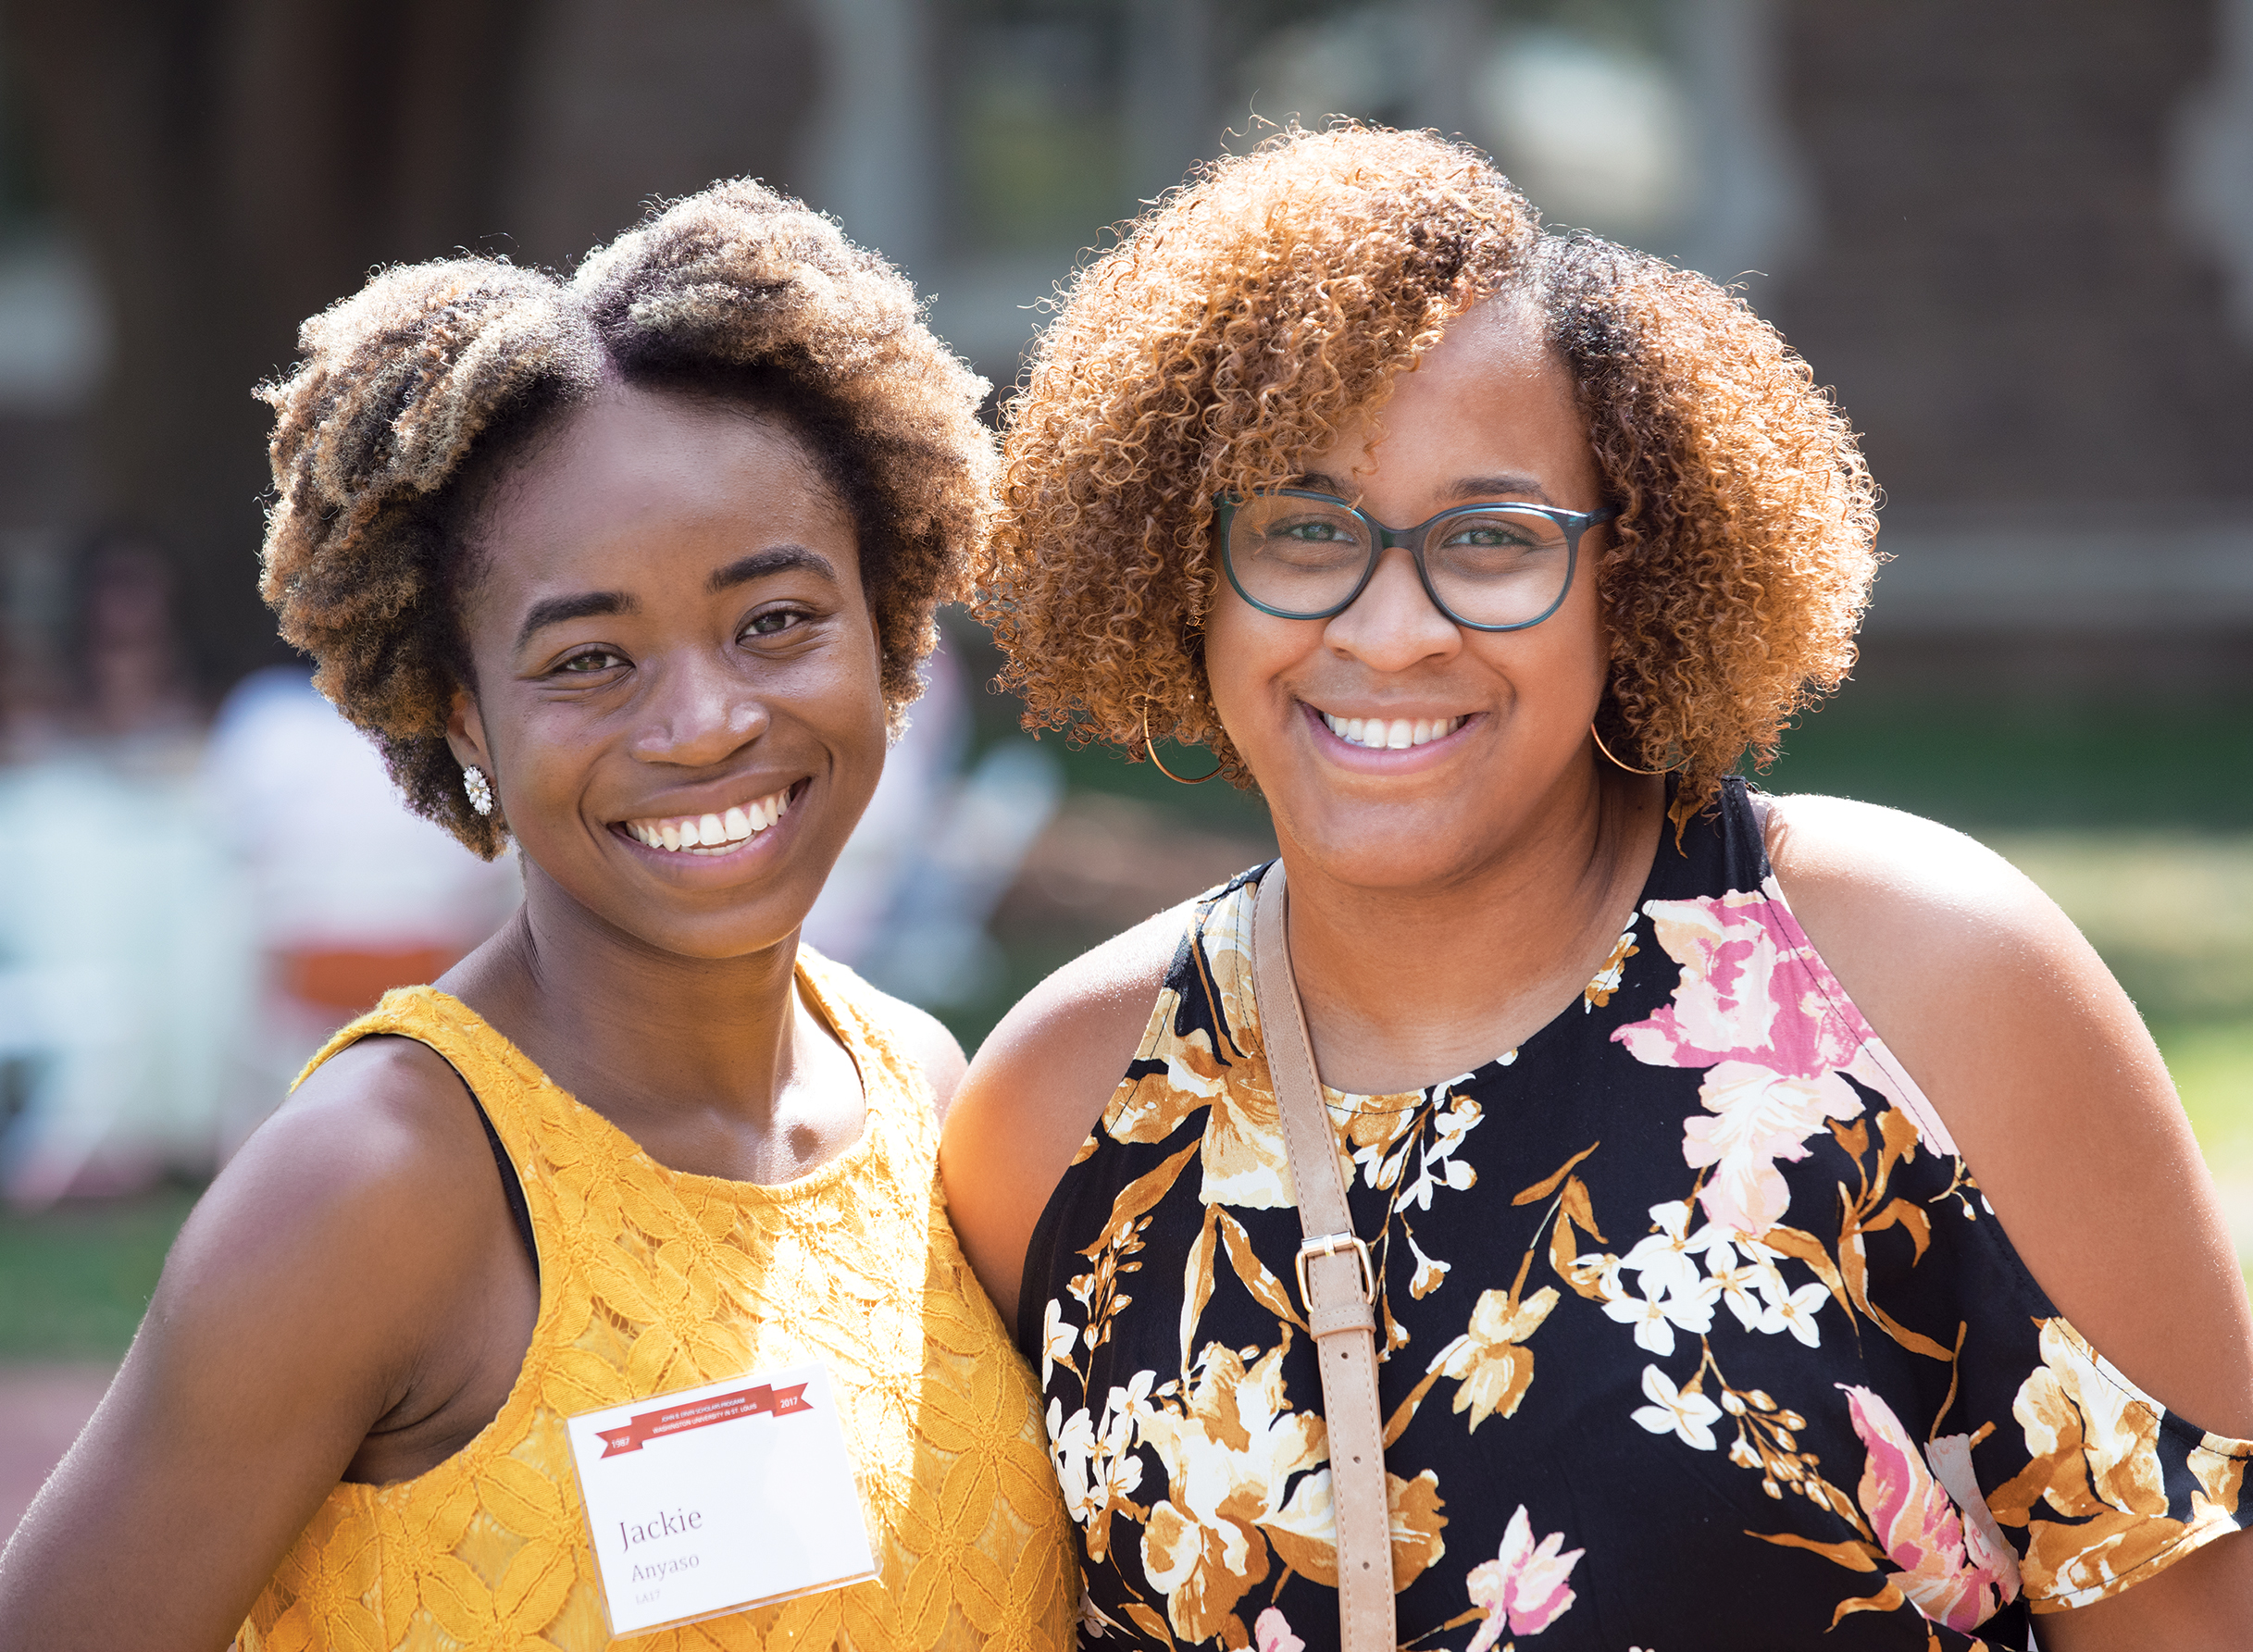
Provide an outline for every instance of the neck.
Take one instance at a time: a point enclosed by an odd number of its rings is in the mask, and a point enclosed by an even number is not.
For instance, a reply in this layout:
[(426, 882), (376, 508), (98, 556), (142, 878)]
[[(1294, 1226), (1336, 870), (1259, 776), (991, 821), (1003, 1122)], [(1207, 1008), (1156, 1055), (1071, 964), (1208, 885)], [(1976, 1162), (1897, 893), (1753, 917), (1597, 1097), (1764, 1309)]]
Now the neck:
[[(722, 960), (690, 958), (655, 950), (587, 911), (528, 860), (525, 904), (512, 923), (448, 976), (446, 985), (573, 1096), (616, 1124), (661, 1162), (678, 1169), (758, 1182), (786, 1179), (812, 1144), (804, 1136), (828, 1137), (847, 1121), (824, 1117), (843, 1108), (844, 1099), (803, 1095), (809, 1079), (851, 1081), (852, 1063), (818, 1019), (802, 1007), (795, 983), (796, 934), (758, 952)], [(857, 1130), (859, 1097), (853, 1095), (851, 1124)]]
[(1277, 827), (1290, 888), (1288, 942), (1318, 1067), (1325, 1083), (1351, 1093), (1379, 1094), (1417, 1089), (1466, 1072), (1512, 1049), (1564, 1010), (1601, 968), (1649, 873), (1663, 813), (1662, 781), (1585, 771), (1565, 780), (1490, 854), (1418, 885), (1372, 887), (1333, 875)]

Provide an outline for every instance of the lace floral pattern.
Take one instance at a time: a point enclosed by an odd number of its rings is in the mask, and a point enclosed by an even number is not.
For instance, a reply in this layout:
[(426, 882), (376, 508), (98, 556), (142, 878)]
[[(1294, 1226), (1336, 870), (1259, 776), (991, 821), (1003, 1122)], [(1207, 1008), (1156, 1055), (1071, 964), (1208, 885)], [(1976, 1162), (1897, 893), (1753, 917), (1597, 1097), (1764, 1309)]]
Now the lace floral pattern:
[[(1664, 841), (1642, 899), (1580, 1004), (1478, 1071), (1409, 1095), (1326, 1097), (1355, 1220), (1379, 1267), (1380, 1368), (1401, 1644), (1423, 1649), (1661, 1647), (1694, 1644), (1941, 1649), (2026, 1645), (2026, 1614), (2104, 1598), (2236, 1526), (2248, 1444), (2200, 1435), (2137, 1390), (2060, 1319), (2017, 1259), (1940, 1122), (1800, 932), (1767, 868), (1744, 789), (1732, 782), (1720, 809)], [(1320, 1389), (1291, 1267), (1299, 1234), (1251, 986), (1251, 874), (1189, 905), (1185, 938), (1133, 1064), (1044, 1215), (1028, 1273), (1050, 1439), (1089, 1575), (1081, 1637), (1109, 1646), (1320, 1647), (1336, 1645), (1335, 1538)]]
[(429, 987), (396, 991), (321, 1054), (374, 1033), (402, 1033), (439, 1050), (473, 1087), (518, 1168), (541, 1254), (541, 1307), (520, 1377), (494, 1422), (460, 1453), (417, 1479), (388, 1486), (340, 1485), (287, 1556), (237, 1639), (242, 1652), (477, 1647), (574, 1652), (610, 1645), (562, 1419), (577, 1412), (782, 1365), (821, 1360), (829, 1370), (857, 1462), (881, 1574), (879, 1580), (639, 1639), (637, 1649), (1053, 1647), (1069, 1639), (1079, 1591), (1070, 1536), (1043, 1447), (1037, 1397), (990, 1304), (970, 1275), (936, 1192), (936, 1122), (917, 1071), (861, 1009), (855, 980), (804, 953), (800, 968), (860, 1066), (870, 1106), (862, 1140), (801, 1181), (771, 1188), (670, 1173), (563, 1091), (459, 1001)]

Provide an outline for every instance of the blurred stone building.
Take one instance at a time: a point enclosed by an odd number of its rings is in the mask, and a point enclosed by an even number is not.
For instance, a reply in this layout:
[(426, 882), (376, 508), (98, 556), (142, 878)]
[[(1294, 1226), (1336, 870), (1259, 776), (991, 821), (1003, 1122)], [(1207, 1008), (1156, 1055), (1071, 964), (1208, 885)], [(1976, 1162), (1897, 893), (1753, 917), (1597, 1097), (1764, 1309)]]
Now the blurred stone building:
[(467, 247), (559, 264), (626, 224), (644, 199), (749, 171), (803, 193), (911, 270), (947, 336), (1005, 385), (1055, 283), (1102, 231), (1206, 155), (1257, 140), (1266, 122), (1341, 112), (1461, 132), (1491, 149), (1546, 211), (1739, 280), (1841, 394), (1887, 493), (1884, 576), (1862, 677), (1874, 688), (2221, 695), (2253, 686), (2253, 0), (2003, 0), (1973, 8), (1924, 0), (307, 0), (288, 7), (234, 0), (0, 0), (0, 553), (19, 677), (59, 599), (61, 558), (94, 527), (143, 532), (177, 560), (192, 650), (212, 690), (273, 653), (252, 583), (263, 476), (262, 416), (247, 387), (289, 360), (294, 324), (379, 264)]

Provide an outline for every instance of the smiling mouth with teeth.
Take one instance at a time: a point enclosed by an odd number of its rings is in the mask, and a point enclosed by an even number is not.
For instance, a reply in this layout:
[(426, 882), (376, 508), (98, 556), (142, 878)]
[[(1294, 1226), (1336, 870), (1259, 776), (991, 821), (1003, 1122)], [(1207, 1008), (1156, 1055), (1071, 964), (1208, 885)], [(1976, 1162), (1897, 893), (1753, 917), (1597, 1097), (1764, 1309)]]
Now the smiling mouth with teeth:
[(1425, 745), (1454, 732), (1469, 720), (1467, 715), (1435, 719), (1341, 718), (1323, 712), (1322, 718), (1326, 727), (1343, 741), (1365, 748), (1400, 750)]
[(795, 789), (787, 789), (747, 804), (731, 807), (721, 813), (692, 816), (643, 818), (620, 822), (622, 831), (652, 849), (709, 855), (727, 852), (773, 826), (790, 808)]

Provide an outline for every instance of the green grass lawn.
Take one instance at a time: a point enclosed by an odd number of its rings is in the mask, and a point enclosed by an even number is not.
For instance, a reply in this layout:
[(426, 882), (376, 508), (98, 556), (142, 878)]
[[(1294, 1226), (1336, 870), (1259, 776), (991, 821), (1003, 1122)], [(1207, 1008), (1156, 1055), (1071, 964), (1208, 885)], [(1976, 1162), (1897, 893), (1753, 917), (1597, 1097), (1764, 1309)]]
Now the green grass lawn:
[(197, 1195), (196, 1189), (168, 1186), (135, 1199), (69, 1203), (31, 1216), (0, 1210), (0, 1360), (111, 1359), (121, 1357), (147, 1307), (168, 1249)]

